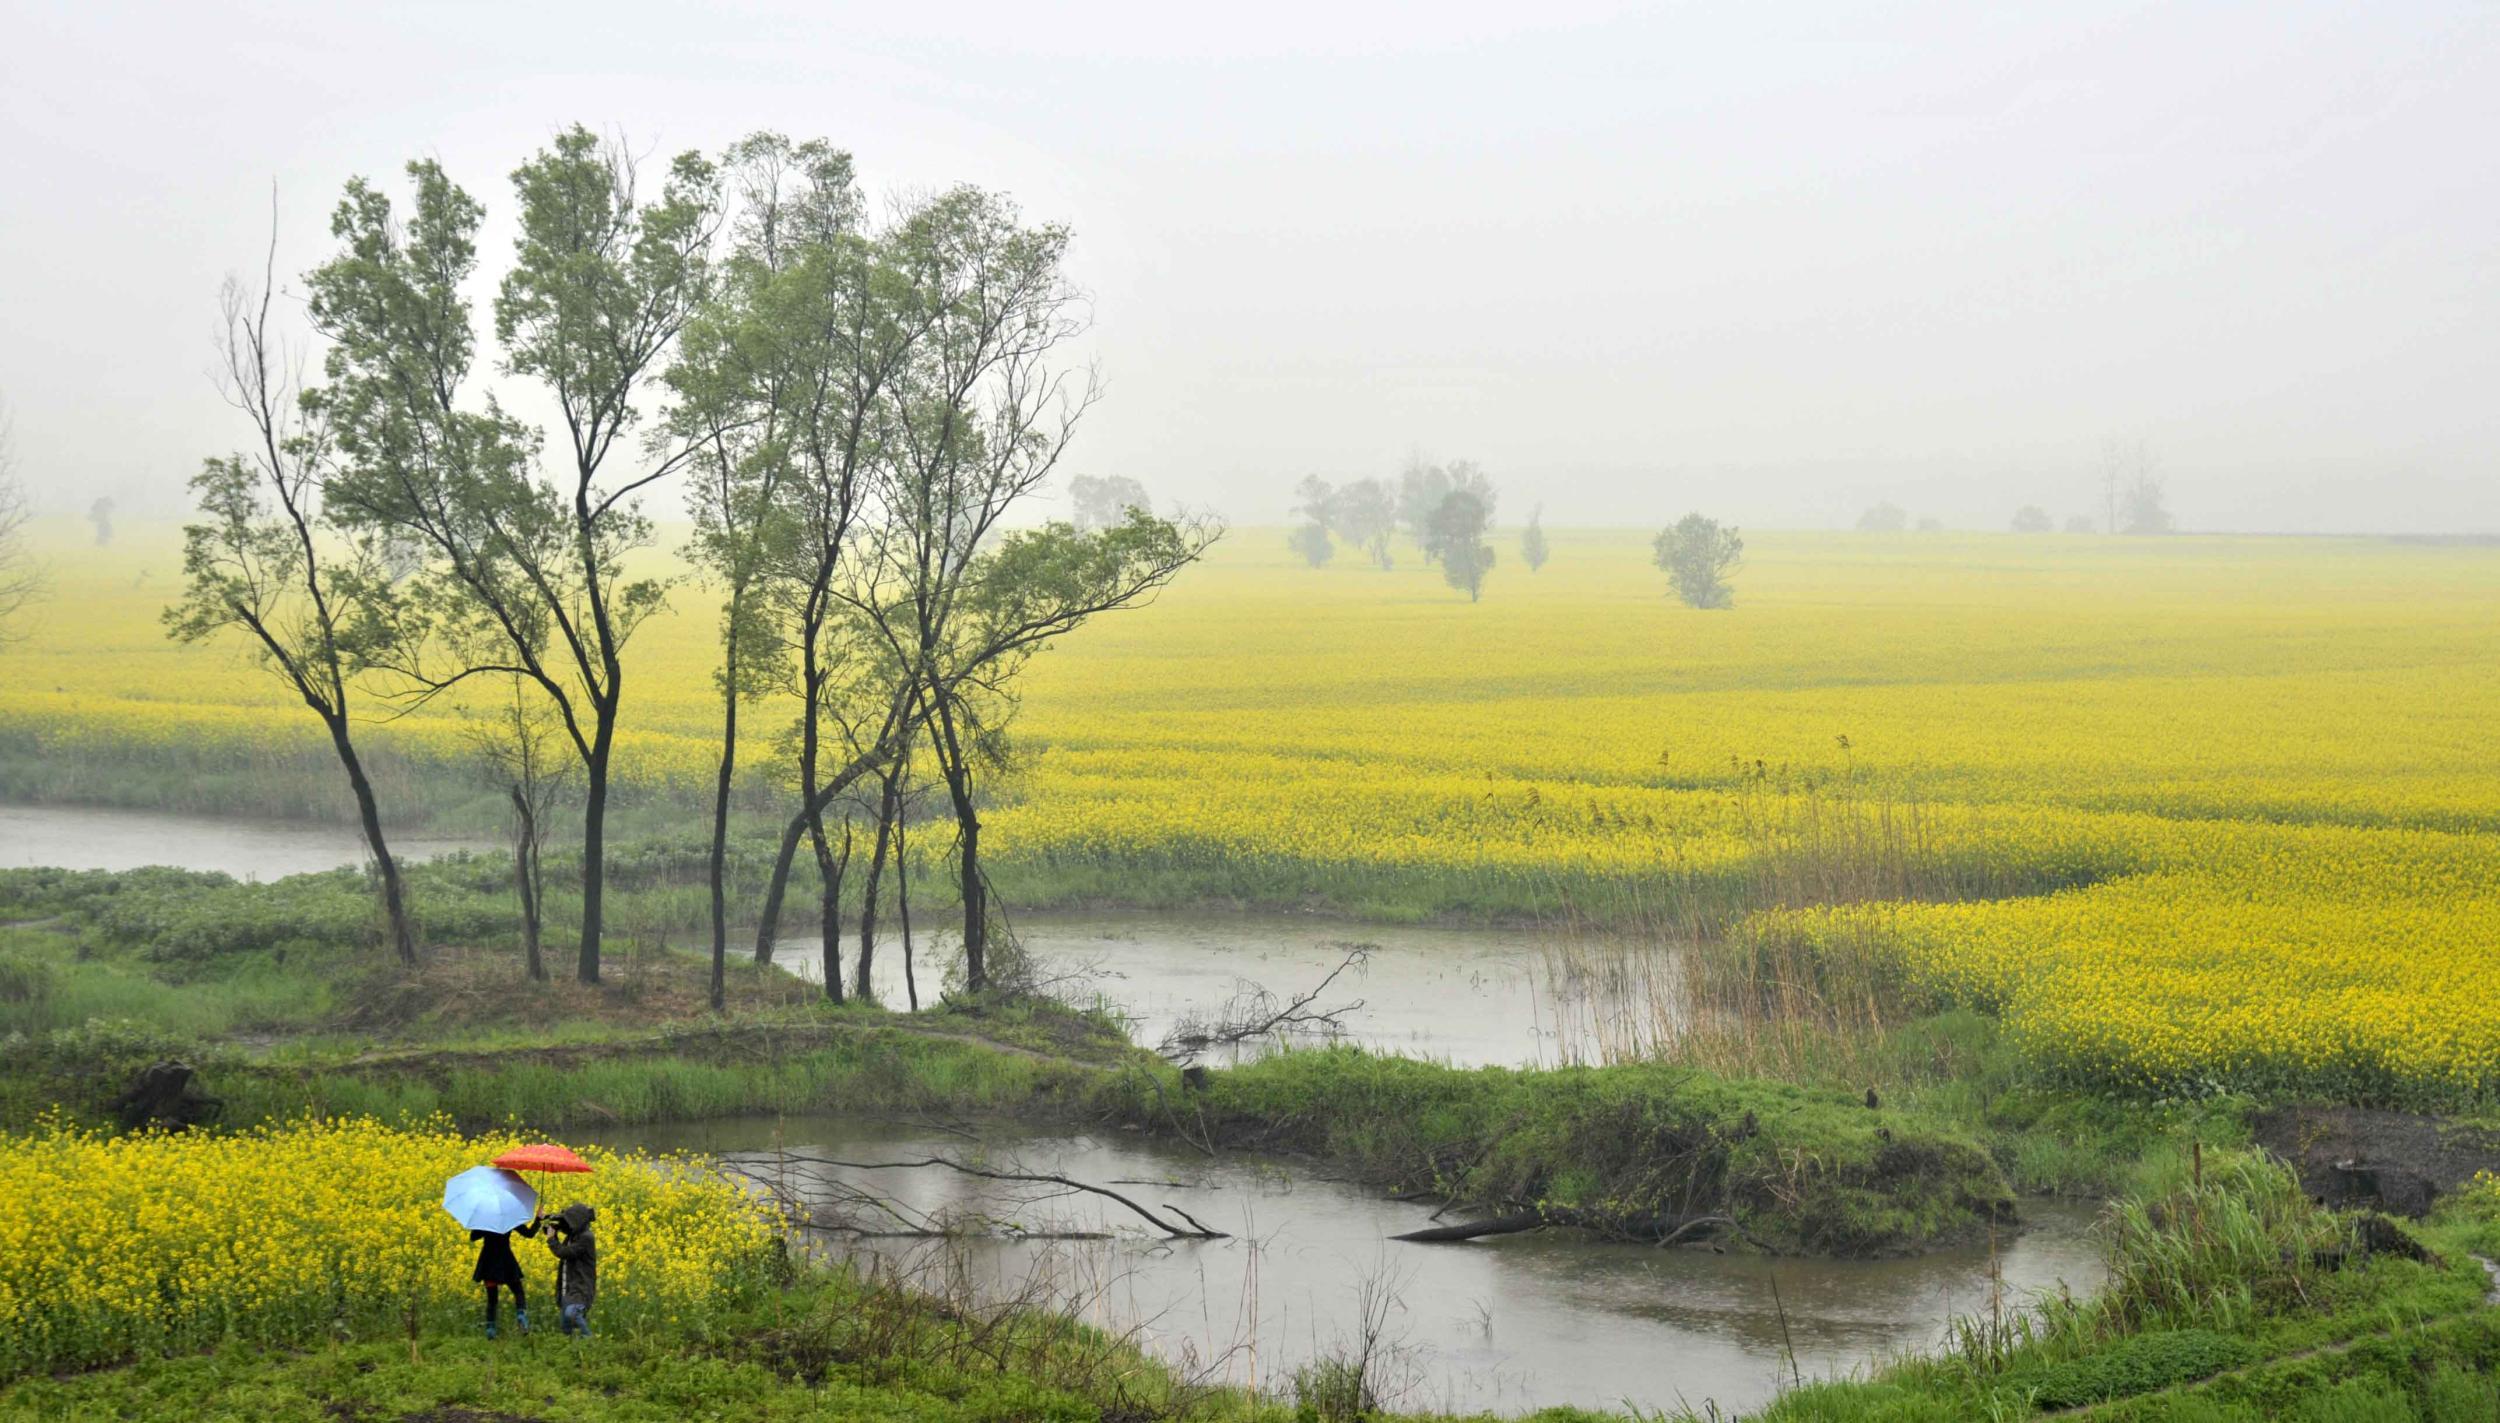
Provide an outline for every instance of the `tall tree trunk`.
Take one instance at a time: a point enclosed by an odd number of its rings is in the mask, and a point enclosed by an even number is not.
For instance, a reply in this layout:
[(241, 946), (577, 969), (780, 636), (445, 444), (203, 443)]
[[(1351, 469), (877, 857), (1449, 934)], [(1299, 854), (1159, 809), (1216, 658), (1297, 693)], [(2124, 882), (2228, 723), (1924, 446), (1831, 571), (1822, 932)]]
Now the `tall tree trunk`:
[(819, 818), (803, 808), (785, 826), (769, 878), (759, 918), (755, 947), (755, 962), (768, 965), (773, 959), (774, 944), (786, 894), (787, 885), (800, 841), (814, 829), (820, 833)]
[(345, 716), (327, 719), (338, 756), (347, 775), (357, 805), (362, 832), (375, 863), (380, 881), (388, 931), (394, 955), (403, 965), (413, 966), (417, 961), (415, 941), (407, 910), (398, 866), (387, 845), (373, 788), (352, 742)]
[(977, 994), (986, 987), (986, 888), (979, 869), (980, 824), (973, 798), (970, 767), (956, 727), (950, 698), (939, 698), (937, 704), (941, 768), (957, 823), (967, 991)]
[(608, 792), (608, 773), (613, 731), (613, 708), (602, 707), (591, 756), (586, 759), (582, 878), (582, 917), (577, 968), (578, 981), (590, 986), (600, 982), (604, 868), (604, 821)]
[(808, 835), (812, 823), (832, 800), (883, 760), (898, 733), (891, 722), (875, 747), (849, 761), (841, 772), (803, 796), (801, 806), (785, 825), (768, 884), (757, 931), (757, 961), (769, 962), (786, 896), (787, 884), (801, 839)]
[(919, 1009), (915, 976), (913, 939), (909, 909), (907, 853), (907, 824), (898, 820), (896, 830), (895, 853), (898, 911), (902, 936), (902, 948), (909, 1010), (916, 1013)]
[(900, 768), (899, 760), (883, 777), (875, 844), (864, 890), (859, 932), (859, 946), (854, 979), (859, 997), (874, 1000), (873, 969), (878, 898), (897, 814), (898, 782)]
[(726, 846), (730, 798), (735, 767), (738, 701), (738, 627), (740, 594), (733, 594), (728, 615), (728, 632), (724, 654), (724, 732), (718, 769), (708, 870), (713, 941), (710, 983), (710, 1005), (715, 1014), (725, 1010), (725, 970), (727, 946), (725, 886)]
[(821, 887), (820, 910), (820, 946), (821, 972), (826, 996), (837, 1005), (846, 1001), (841, 962), (841, 890), (852, 853), (851, 825), (845, 817), (840, 855), (830, 853), (830, 837), (823, 835), (820, 815), (812, 828), (817, 847)]
[(809, 818), (809, 832), (820, 879), (820, 954), (823, 962), (824, 986), (827, 997), (837, 1004), (847, 1001), (841, 968), (841, 889), (851, 851), (849, 820), (845, 819), (842, 852), (838, 858), (832, 853), (830, 839), (824, 831), (821, 810)]
[(533, 807), (521, 784), (515, 784), (508, 788), (516, 816), (514, 854), (516, 889), (521, 906), (527, 975), (532, 982), (548, 981), (542, 951), (542, 906), (538, 848), (538, 831)]

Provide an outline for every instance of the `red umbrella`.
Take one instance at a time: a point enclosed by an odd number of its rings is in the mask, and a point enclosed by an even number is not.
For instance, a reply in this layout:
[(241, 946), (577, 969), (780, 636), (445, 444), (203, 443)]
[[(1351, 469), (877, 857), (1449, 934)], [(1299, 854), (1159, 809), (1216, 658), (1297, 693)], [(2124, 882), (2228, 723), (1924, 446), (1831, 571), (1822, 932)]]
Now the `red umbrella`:
[(493, 1158), (491, 1164), (515, 1172), (587, 1174), (594, 1168), (565, 1146), (549, 1143), (539, 1143), (516, 1148)]
[(556, 1173), (589, 1173), (594, 1169), (568, 1148), (556, 1144), (540, 1143), (513, 1149), (493, 1158), (491, 1164), (508, 1170)]

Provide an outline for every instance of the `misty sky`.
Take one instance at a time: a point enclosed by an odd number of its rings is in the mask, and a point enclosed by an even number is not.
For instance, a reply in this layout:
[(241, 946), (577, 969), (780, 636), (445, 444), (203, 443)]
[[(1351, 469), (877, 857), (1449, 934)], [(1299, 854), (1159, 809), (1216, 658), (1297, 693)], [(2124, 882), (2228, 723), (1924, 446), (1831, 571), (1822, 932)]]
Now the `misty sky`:
[(1076, 229), (1075, 276), (1095, 297), (1091, 353), (1109, 385), (1073, 462), (1251, 522), (1280, 518), (1295, 478), (1392, 473), (1411, 447), (1486, 464), (1512, 517), (1541, 499), (1550, 523), (1661, 522), (1694, 506), (1758, 525), (1839, 526), (1880, 496), (1963, 527), (2000, 527), (2017, 504), (2090, 509), (2101, 448), (2114, 436), (2148, 441), (2190, 528), (2500, 531), (2500, 8), (2489, 5), (1634, 7), (1576, 3), (1063, 7), (1027, 4), (0, 4), (0, 379), (36, 500), (60, 509), (110, 491), (128, 507), (170, 509), (197, 461), (240, 437), (206, 377), (219, 280), (259, 262), (276, 182), (283, 271), (318, 263), (340, 183), (432, 154), (490, 207), (490, 272), (508, 247), (509, 169), (565, 122), (622, 131), (638, 149), (711, 149), (764, 126), (850, 147), (872, 188), (981, 183)]

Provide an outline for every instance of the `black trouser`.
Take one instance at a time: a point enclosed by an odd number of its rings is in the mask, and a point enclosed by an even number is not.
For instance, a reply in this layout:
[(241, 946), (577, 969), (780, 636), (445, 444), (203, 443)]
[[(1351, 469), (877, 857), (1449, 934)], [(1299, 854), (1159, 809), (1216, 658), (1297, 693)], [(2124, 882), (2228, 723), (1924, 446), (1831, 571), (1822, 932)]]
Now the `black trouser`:
[[(489, 1325), (496, 1324), (498, 1316), (498, 1292), (499, 1286), (497, 1282), (485, 1282), (485, 1320)], [(516, 1279), (502, 1284), (501, 1288), (508, 1288), (511, 1292), (516, 1313), (526, 1311), (525, 1289), (522, 1281)]]

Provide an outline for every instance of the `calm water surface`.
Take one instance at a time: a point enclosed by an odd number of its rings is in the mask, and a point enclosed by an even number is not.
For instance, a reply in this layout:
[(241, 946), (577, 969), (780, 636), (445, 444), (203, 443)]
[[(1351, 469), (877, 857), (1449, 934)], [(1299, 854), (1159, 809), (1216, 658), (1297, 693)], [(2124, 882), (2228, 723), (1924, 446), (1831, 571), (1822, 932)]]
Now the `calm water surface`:
[[(361, 834), (351, 827), (301, 822), (64, 805), (0, 804), (0, 869), (45, 866), (84, 870), (124, 870), (157, 865), (225, 873), (241, 879), (265, 880), (362, 864), (367, 856)], [(402, 832), (388, 836), (395, 855), (412, 860), (486, 846), (484, 841)]]
[[(1405, 1406), (1515, 1411), (1556, 1404), (1657, 1407), (1713, 1399), (1732, 1409), (1762, 1404), (1794, 1367), (1807, 1379), (1849, 1373), (1889, 1354), (1938, 1344), (1950, 1318), (2062, 1288), (2094, 1289), (2103, 1275), (2082, 1207), (2026, 1202), (2024, 1226), (1993, 1243), (1906, 1260), (1835, 1262), (1654, 1249), (1550, 1232), (1458, 1245), (1396, 1244), (1386, 1237), (1427, 1223), (1428, 1207), (1397, 1203), (1299, 1164), (1232, 1152), (1218, 1158), (1131, 1134), (1065, 1135), (976, 1123), (980, 1142), (922, 1125), (836, 1116), (690, 1124), (612, 1131), (611, 1144), (712, 1152), (828, 1209), (839, 1209), (839, 1183), (875, 1190), (915, 1213), (973, 1215), (1034, 1231), (1114, 1231), (1112, 1241), (827, 1241), (906, 1270), (959, 1271), (975, 1291), (997, 1298), (1037, 1287), (1090, 1321), (1138, 1335), (1163, 1358), (1193, 1362), (1227, 1383), (1283, 1387), (1294, 1367), (1343, 1344), (1356, 1329), (1367, 1283), (1388, 1289), (1392, 1373)], [(987, 1182), (937, 1170), (862, 1170), (776, 1163), (775, 1151), (864, 1162), (940, 1155), (1110, 1185), (1153, 1209), (1174, 1204), (1236, 1240), (1174, 1243), (1151, 1235), (1121, 1208), (1086, 1196)]]

